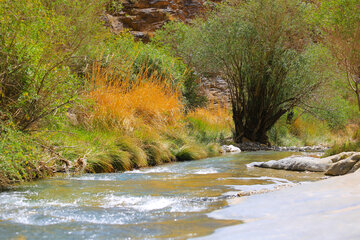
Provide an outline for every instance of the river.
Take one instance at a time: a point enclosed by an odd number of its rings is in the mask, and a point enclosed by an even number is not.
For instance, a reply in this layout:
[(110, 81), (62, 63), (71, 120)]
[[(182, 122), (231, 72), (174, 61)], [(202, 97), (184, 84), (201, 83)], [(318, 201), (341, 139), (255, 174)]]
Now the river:
[(276, 160), (295, 154), (284, 152), (250, 152), (186, 162), (180, 162), (121, 173), (101, 174), (87, 174), (75, 177), (67, 176), (53, 178), (23, 185), (15, 190), (0, 193), (0, 239), (152, 239), (156, 238), (171, 239), (184, 239), (209, 235), (220, 227), (241, 224), (241, 221), (229, 220), (218, 220), (208, 217), (208, 213), (223, 208), (228, 205), (230, 200), (240, 191), (250, 191), (275, 188), (281, 185), (286, 185), (318, 180), (324, 176), (319, 173), (303, 173), (277, 170), (254, 168), (248, 168), (246, 164), (256, 161)]

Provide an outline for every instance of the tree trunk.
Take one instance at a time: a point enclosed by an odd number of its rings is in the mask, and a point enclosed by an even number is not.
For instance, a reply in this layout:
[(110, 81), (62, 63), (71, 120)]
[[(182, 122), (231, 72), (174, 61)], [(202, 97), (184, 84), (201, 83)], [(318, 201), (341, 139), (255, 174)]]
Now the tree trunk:
[[(235, 126), (234, 141), (237, 143), (242, 143), (248, 141), (255, 142), (268, 145), (270, 144), (268, 138), (267, 133), (276, 122), (282, 115), (286, 113), (287, 110), (281, 109), (276, 112), (270, 114), (266, 114), (265, 115), (266, 111), (264, 111), (255, 115), (244, 114), (242, 115), (237, 112), (233, 112), (233, 117)], [(260, 118), (257, 116), (263, 116)]]
[[(359, 88), (359, 84), (358, 80), (355, 84), (355, 88), (356, 87), (355, 91), (357, 98), (357, 102), (359, 110), (360, 112), (360, 93)], [(359, 76), (359, 80), (360, 82), (360, 78)]]

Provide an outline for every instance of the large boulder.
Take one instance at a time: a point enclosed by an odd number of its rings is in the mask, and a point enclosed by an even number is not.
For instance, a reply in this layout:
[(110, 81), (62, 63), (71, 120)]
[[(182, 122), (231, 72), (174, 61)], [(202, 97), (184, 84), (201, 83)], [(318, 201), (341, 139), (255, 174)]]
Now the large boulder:
[(266, 168), (279, 169), (297, 171), (303, 171), (324, 172), (328, 170), (332, 164), (332, 161), (329, 159), (323, 158), (325, 159), (303, 156), (292, 156), (276, 161), (274, 160), (266, 162), (255, 162), (247, 166), (252, 166)]
[(342, 158), (347, 157), (347, 158), (340, 160), (338, 160), (338, 157), (333, 159), (334, 164), (327, 170), (325, 174), (327, 175), (334, 176), (342, 175), (355, 172), (356, 170), (360, 168), (360, 163), (359, 161), (360, 157), (360, 153), (342, 153), (342, 155), (340, 155)]
[(317, 158), (305, 156), (293, 156), (276, 161), (274, 160), (266, 162), (255, 162), (247, 165), (253, 167), (257, 167), (277, 169), (300, 171), (325, 172), (325, 175), (334, 176), (343, 175), (349, 173), (360, 172), (360, 152), (344, 152), (342, 153), (324, 158)]

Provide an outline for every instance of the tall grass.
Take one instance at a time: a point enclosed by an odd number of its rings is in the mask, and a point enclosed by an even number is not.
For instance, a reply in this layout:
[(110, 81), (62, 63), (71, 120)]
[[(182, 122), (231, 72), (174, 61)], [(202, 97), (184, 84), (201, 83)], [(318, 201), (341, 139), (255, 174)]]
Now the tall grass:
[(106, 69), (94, 64), (91, 77), (92, 90), (88, 93), (88, 97), (95, 102), (94, 113), (91, 120), (96, 123), (110, 127), (121, 127), (127, 130), (133, 130), (140, 125), (146, 124), (155, 125), (167, 124), (178, 120), (181, 115), (182, 106), (178, 89), (171, 84), (171, 80), (164, 77), (156, 73), (149, 73), (146, 67), (140, 71), (134, 77), (131, 73), (130, 68), (125, 68), (120, 70), (121, 74), (116, 74), (110, 69)]
[(196, 136), (199, 141), (207, 144), (211, 142), (223, 142), (227, 138), (231, 137), (232, 133), (231, 130), (233, 126), (232, 116), (229, 110), (222, 106), (215, 106), (211, 104), (206, 108), (199, 108), (195, 110), (188, 114), (187, 120), (190, 124), (190, 128), (193, 132), (192, 135)]

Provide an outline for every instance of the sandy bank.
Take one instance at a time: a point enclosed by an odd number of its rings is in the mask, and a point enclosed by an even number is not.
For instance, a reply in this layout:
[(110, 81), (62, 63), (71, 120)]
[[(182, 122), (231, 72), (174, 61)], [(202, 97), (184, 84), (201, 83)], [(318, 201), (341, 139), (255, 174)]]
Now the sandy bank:
[(293, 240), (314, 239), (340, 240), (356, 239), (360, 239), (360, 171), (343, 176), (335, 177), (317, 182), (301, 184), (291, 188), (282, 189), (278, 191), (241, 198), (239, 202), (228, 207), (211, 213), (210, 217), (221, 219), (226, 219), (243, 220), (244, 224), (218, 229), (214, 234), (198, 239), (212, 239), (217, 240), (234, 239), (239, 240), (243, 239), (250, 240), (276, 240), (289, 239)]

